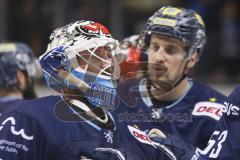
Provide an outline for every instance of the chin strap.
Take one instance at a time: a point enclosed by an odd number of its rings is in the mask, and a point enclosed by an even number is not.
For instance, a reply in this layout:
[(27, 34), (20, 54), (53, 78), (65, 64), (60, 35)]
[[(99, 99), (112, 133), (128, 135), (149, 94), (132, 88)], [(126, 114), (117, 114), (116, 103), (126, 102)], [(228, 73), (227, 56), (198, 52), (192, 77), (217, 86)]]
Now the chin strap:
[(174, 87), (174, 88), (178, 86), (187, 76), (186, 74), (183, 74), (179, 80), (173, 85)]

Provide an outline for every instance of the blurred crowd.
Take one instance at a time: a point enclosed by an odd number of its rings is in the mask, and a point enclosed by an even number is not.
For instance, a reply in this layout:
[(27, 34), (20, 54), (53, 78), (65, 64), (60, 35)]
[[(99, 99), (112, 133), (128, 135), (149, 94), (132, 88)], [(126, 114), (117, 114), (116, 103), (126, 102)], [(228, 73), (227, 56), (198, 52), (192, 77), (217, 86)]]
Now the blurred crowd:
[(174, 5), (193, 9), (200, 13), (206, 23), (208, 42), (203, 54), (200, 62), (195, 72), (198, 78), (203, 78), (207, 81), (224, 82), (236, 82), (240, 79), (239, 75), (240, 69), (238, 65), (240, 61), (240, 53), (239, 46), (240, 38), (239, 1), (235, 0), (187, 0), (183, 1), (179, 0), (172, 1), (142, 0), (55, 0), (51, 1), (45, 0), (0, 0), (0, 40), (17, 41), (21, 41), (27, 43), (34, 51), (38, 56), (42, 54), (48, 42), (45, 41), (52, 30), (58, 26), (62, 26), (70, 22), (80, 19), (88, 19), (100, 22), (106, 25), (110, 29), (114, 36), (120, 40), (131, 35), (140, 33), (144, 26), (147, 18), (156, 10), (163, 5)]

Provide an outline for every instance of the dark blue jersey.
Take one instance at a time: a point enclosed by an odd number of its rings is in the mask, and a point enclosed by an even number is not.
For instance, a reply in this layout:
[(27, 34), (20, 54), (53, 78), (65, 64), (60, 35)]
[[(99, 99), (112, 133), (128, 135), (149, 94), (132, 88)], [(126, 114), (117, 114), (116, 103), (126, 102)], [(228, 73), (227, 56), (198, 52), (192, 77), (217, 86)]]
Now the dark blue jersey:
[(50, 96), (42, 98), (28, 101), (21, 101), (15, 106), (9, 107), (0, 118), (0, 159), (7, 160), (78, 160), (86, 158), (90, 159), (101, 160), (115, 159), (122, 160), (153, 160), (157, 159), (158, 155), (152, 143), (146, 135), (139, 131), (133, 126), (122, 123), (115, 123), (110, 113), (107, 113), (114, 125), (102, 127), (99, 123), (94, 123), (95, 120), (87, 120), (70, 107), (60, 97)]
[(7, 107), (13, 103), (18, 102), (16, 101), (22, 100), (18, 97), (7, 96), (3, 96), (1, 97), (0, 95), (0, 117), (4, 111)]
[(191, 86), (184, 94), (181, 98), (173, 102), (160, 102), (155, 99), (151, 98), (148, 92), (147, 85), (148, 82), (146, 78), (143, 78), (139, 80), (131, 80), (127, 82), (120, 84), (119, 87), (118, 92), (120, 99), (117, 103), (120, 106), (115, 110), (114, 115), (119, 122), (123, 122), (138, 126), (142, 130), (147, 130), (150, 128), (157, 128), (161, 130), (167, 134), (172, 134), (178, 136), (185, 141), (200, 148), (205, 148), (210, 137), (213, 132), (217, 122), (220, 118), (222, 113), (223, 104), (225, 97), (221, 94), (213, 89), (199, 82), (193, 80), (189, 80)]
[(221, 119), (212, 135), (208, 145), (204, 151), (203, 152), (204, 156), (203, 156), (199, 159), (209, 159), (230, 160), (239, 160), (240, 158), (240, 139), (239, 135), (240, 119), (240, 97), (239, 99), (240, 91), (240, 86), (238, 86), (229, 96), (226, 102), (224, 102), (225, 107), (223, 116)]

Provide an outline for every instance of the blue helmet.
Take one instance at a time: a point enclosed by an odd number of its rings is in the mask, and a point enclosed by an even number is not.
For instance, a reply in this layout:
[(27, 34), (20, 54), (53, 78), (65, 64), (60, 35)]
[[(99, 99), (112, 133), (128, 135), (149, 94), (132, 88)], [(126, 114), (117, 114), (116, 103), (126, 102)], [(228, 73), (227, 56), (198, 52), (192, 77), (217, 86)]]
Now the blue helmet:
[(41, 76), (40, 67), (38, 60), (35, 56), (33, 52), (26, 44), (22, 43), (0, 43), (0, 87), (3, 88), (7, 88), (17, 84), (16, 74), (18, 69), (19, 69), (26, 72), (29, 77), (37, 77)]
[(179, 39), (183, 41), (187, 45), (189, 54), (191, 54), (195, 52), (200, 53), (201, 53), (203, 49), (206, 42), (206, 39), (205, 26), (201, 16), (194, 11), (189, 9), (179, 8), (168, 6), (164, 6), (157, 11), (148, 19), (143, 35), (145, 46), (147, 49), (150, 42), (150, 36), (153, 34), (159, 34)]
[[(62, 94), (64, 88), (77, 91), (86, 98), (95, 106), (102, 106), (113, 107), (116, 94), (116, 83), (120, 76), (120, 71), (117, 54), (118, 42), (114, 39), (112, 37), (106, 27), (99, 23), (91, 21), (78, 21), (74, 23), (71, 23), (63, 27), (56, 29), (51, 35), (47, 51), (40, 57), (40, 63), (48, 86), (58, 92)], [(95, 53), (100, 48), (104, 48), (109, 50), (111, 52), (107, 60)], [(105, 68), (99, 68), (93, 63), (92, 58), (108, 64)], [(95, 67), (99, 71), (98, 73), (92, 72), (88, 70), (88, 66)], [(84, 66), (79, 63), (84, 63)]]

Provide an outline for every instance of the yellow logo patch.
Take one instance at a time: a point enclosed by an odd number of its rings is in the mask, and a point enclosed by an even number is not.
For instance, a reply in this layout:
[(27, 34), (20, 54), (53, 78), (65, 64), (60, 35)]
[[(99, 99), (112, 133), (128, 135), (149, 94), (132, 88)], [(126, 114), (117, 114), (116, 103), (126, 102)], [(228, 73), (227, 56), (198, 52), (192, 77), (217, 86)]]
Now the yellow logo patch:
[(166, 15), (175, 16), (180, 13), (182, 12), (182, 10), (177, 8), (171, 7), (166, 7), (168, 8), (164, 8), (162, 11), (162, 14)]
[(200, 15), (196, 14), (194, 14), (199, 24), (202, 24), (200, 25), (205, 26), (204, 22), (203, 21), (203, 20)]
[(209, 101), (212, 102), (216, 102), (217, 100), (214, 96), (213, 98), (209, 98)]
[(13, 43), (2, 43), (4, 44), (0, 44), (0, 52), (15, 52), (16, 50), (16, 45)]
[(161, 18), (158, 17), (154, 18), (152, 22), (154, 23), (152, 24), (161, 25), (172, 27), (175, 27), (176, 25), (176, 20), (169, 19), (165, 18)]

